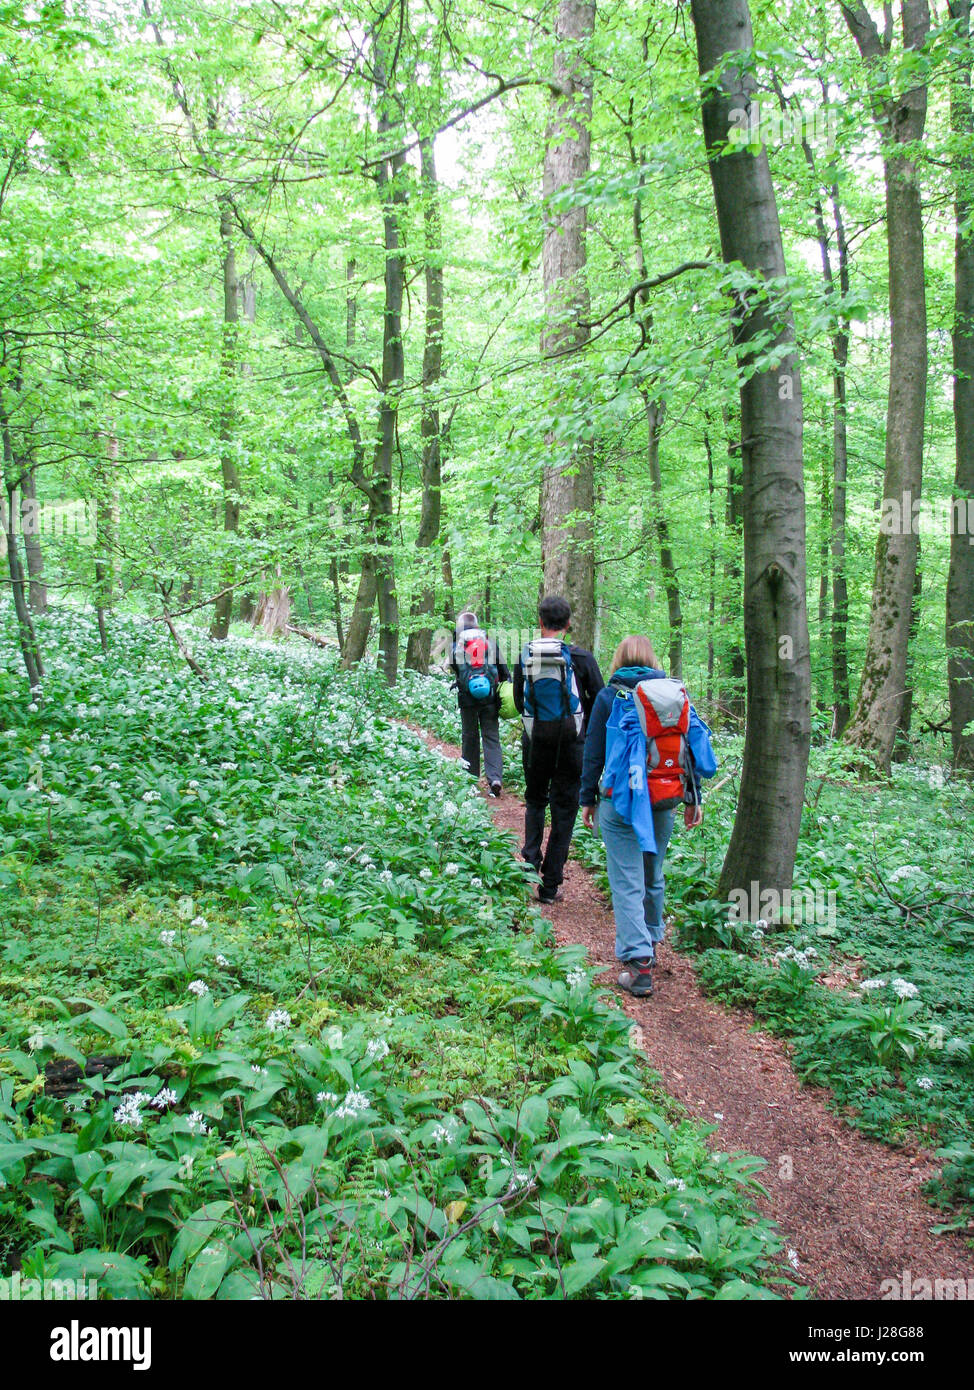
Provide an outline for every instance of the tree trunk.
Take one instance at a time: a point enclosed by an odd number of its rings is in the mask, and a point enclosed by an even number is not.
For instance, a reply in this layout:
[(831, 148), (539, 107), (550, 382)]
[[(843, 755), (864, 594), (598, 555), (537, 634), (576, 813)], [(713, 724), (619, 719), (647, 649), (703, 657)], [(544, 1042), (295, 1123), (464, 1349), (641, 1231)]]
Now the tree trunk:
[[(543, 192), (546, 205), (543, 256), (546, 325), (542, 347), (546, 356), (578, 350), (588, 341), (589, 330), (581, 325), (588, 317), (590, 299), (586, 275), (586, 212), (583, 205), (556, 217), (550, 203), (557, 192), (571, 188), (590, 173), (591, 72), (581, 51), (594, 30), (595, 0), (559, 0), (555, 24), (554, 78), (566, 94), (553, 97), (545, 146)], [(544, 467), (542, 488), (542, 559), (544, 592), (562, 594), (571, 605), (573, 637), (584, 647), (594, 642), (595, 590), (593, 540), (594, 483), (594, 454), (591, 442), (559, 437), (556, 432), (547, 440), (553, 459)], [(556, 380), (565, 380), (567, 363), (554, 363), (551, 369)]]
[[(375, 575), (379, 617), (379, 664), (388, 685), (395, 685), (398, 674), (399, 644), (399, 612), (395, 581), (392, 468), (399, 398), (404, 376), (404, 352), (402, 338), (402, 308), (404, 293), (404, 257), (401, 243), (400, 212), (407, 199), (403, 176), (407, 158), (401, 149), (379, 165), (376, 180), (382, 203), (385, 262), (383, 322), (382, 386), (377, 443), (374, 450), (371, 484), (371, 521), (376, 543)], [(378, 133), (380, 142), (398, 125), (387, 84), (397, 76), (384, 70), (384, 58), (377, 43), (373, 71), (379, 106)]]
[(819, 640), (824, 644), (828, 637), (830, 580), (829, 567), (831, 521), (830, 509), (831, 505), (831, 482), (827, 459), (823, 454), (819, 504), (820, 508), (819, 575), (818, 616)]
[(117, 537), (118, 506), (115, 467), (118, 455), (118, 439), (112, 434), (98, 434), (98, 441), (105, 446), (104, 453), (99, 455), (95, 468), (96, 510), (95, 537), (95, 595), (96, 615), (102, 652), (108, 652), (107, 614), (113, 609), (115, 597), (115, 570), (114, 559)]
[(726, 550), (724, 569), (725, 596), (722, 606), (721, 625), (728, 630), (727, 662), (731, 679), (731, 692), (723, 701), (728, 715), (740, 725), (744, 723), (746, 707), (745, 701), (746, 669), (745, 656), (740, 644), (739, 633), (740, 616), (743, 602), (741, 565), (738, 552), (743, 553), (743, 481), (740, 443), (730, 437), (731, 416), (729, 412), (724, 411), (724, 424), (727, 435), (727, 478), (725, 520)]
[(682, 679), (682, 636), (683, 620), (678, 577), (674, 560), (667, 518), (665, 514), (659, 458), (659, 443), (663, 409), (661, 401), (652, 397), (647, 388), (641, 387), (647, 423), (648, 435), (647, 460), (652, 492), (654, 511), (654, 525), (657, 535), (664, 586), (667, 598), (669, 634), (668, 674), (673, 678)]
[(448, 544), (444, 544), (442, 551), (441, 568), (444, 591), (443, 615), (445, 623), (449, 626), (454, 626), (456, 615), (456, 607), (451, 555)]
[[(443, 300), (442, 239), (433, 140), (429, 137), (420, 143), (421, 166), (424, 200), (426, 309), (423, 369), (423, 397), (420, 430), (422, 445), (422, 494), (421, 513), (416, 545), (421, 554), (434, 546), (439, 538), (441, 515), (442, 472), (440, 412), (436, 393), (442, 373)], [(429, 667), (432, 636), (430, 621), (435, 610), (436, 590), (428, 564), (426, 577), (412, 606), (410, 630), (405, 661), (406, 667), (426, 673)]]
[(714, 690), (716, 603), (716, 526), (715, 503), (715, 479), (712, 449), (709, 432), (704, 430), (704, 441), (707, 463), (708, 489), (708, 575), (707, 668), (706, 700), (709, 707), (713, 700)]
[[(927, 369), (927, 342), (922, 205), (912, 147), (923, 139), (927, 102), (926, 86), (921, 85), (876, 107), (877, 122), (886, 146), (884, 151), (891, 334), (883, 498), (910, 513), (899, 524), (880, 529), (876, 547), (873, 592), (866, 652), (856, 708), (844, 735), (884, 774), (888, 774), (906, 687), (907, 656), (918, 546), (910, 509), (919, 503), (922, 483), (923, 434)], [(842, 6), (847, 23), (874, 79), (882, 77), (883, 60), (888, 56), (891, 34), (881, 35), (861, 0)], [(901, 0), (905, 50), (920, 50), (929, 31), (928, 0)]]
[(47, 612), (47, 592), (44, 577), (44, 566), (40, 535), (40, 514), (37, 502), (35, 470), (29, 467), (23, 471), (21, 486), (21, 523), (29, 582), (29, 607), (32, 613), (43, 614)]
[(915, 677), (915, 646), (919, 635), (921, 619), (922, 571), (920, 564), (921, 543), (918, 537), (918, 557), (911, 608), (911, 617), (904, 697), (891, 760), (900, 763), (907, 762), (910, 754), (912, 718), (914, 703)]
[(261, 594), (252, 621), (253, 628), (261, 627), (267, 636), (283, 636), (289, 626), (292, 600), (289, 589), (285, 586), (277, 585), (268, 592)]
[(946, 601), (946, 625), (952, 754), (955, 767), (974, 773), (974, 547), (971, 543), (974, 518), (974, 153), (974, 111), (972, 107), (971, 0), (951, 0), (950, 13), (959, 23), (959, 32), (964, 44), (963, 71), (953, 84), (951, 95), (951, 122), (953, 131), (962, 141), (955, 163), (955, 298), (953, 336), (953, 404), (955, 427), (955, 466), (954, 497), (963, 509), (964, 525), (955, 520), (952, 530)]
[[(833, 721), (832, 737), (842, 733), (851, 715), (849, 686), (847, 641), (848, 597), (845, 570), (846, 500), (848, 455), (847, 444), (846, 374), (849, 351), (849, 319), (840, 307), (831, 337), (833, 401), (832, 419), (833, 453), (831, 499), (827, 495), (824, 479), (822, 507), (826, 538), (823, 542), (819, 613), (820, 627), (827, 627), (829, 563), (832, 581), (831, 648)], [(815, 182), (814, 214), (824, 283), (829, 300), (835, 301), (835, 277), (815, 154), (804, 134), (801, 143), (803, 155)], [(838, 267), (840, 304), (844, 304), (850, 289), (848, 251), (838, 187), (833, 164), (829, 177), (829, 194)], [(820, 77), (823, 107), (828, 104), (829, 94), (827, 82)], [(788, 104), (780, 86), (775, 86), (783, 109)]]
[[(344, 626), (342, 602), (342, 581), (348, 578), (348, 561), (334, 553), (329, 562), (329, 578), (331, 584), (336, 635), (340, 654), (344, 659), (346, 638)], [(357, 303), (354, 288), (356, 261), (353, 256), (346, 260), (346, 355), (348, 359), (348, 381), (353, 380), (356, 371), (353, 361), (356, 338)], [(341, 537), (344, 545), (344, 530), (341, 506), (332, 501), (330, 505), (332, 522), (336, 538)], [(329, 469), (328, 476), (329, 494), (332, 495), (335, 485), (334, 471)]]
[[(647, 461), (653, 501), (653, 522), (660, 553), (660, 560), (668, 606), (669, 640), (668, 673), (675, 678), (682, 678), (682, 629), (683, 619), (678, 579), (665, 509), (659, 458), (659, 446), (664, 408), (664, 402), (653, 395), (649, 382), (645, 380), (639, 384), (647, 423)], [(636, 256), (636, 268), (639, 282), (648, 278), (643, 235), (641, 193), (644, 182), (644, 170), (647, 163), (646, 155), (638, 156), (630, 127), (627, 132), (631, 163), (639, 172), (639, 189), (633, 203), (633, 228)], [(653, 319), (649, 304), (649, 291), (644, 288), (637, 294), (643, 310), (641, 318), (642, 331), (648, 341), (652, 328)], [(648, 60), (648, 42), (644, 36), (643, 45), (644, 60)]]
[(24, 471), (15, 457), (6, 402), (0, 389), (0, 435), (2, 435), (3, 471), (6, 499), (2, 517), (3, 533), (11, 585), (11, 591), (18, 631), (18, 639), (31, 693), (39, 691), (44, 674), (44, 667), (26, 596), (27, 583), (19, 555), (16, 532), (16, 499), (23, 482)]
[[(832, 655), (833, 737), (843, 732), (851, 716), (851, 703), (848, 663), (848, 592), (845, 563), (848, 458), (847, 435), (847, 394), (846, 379), (850, 339), (848, 321), (844, 317), (833, 336), (833, 474), (831, 514), (832, 622)], [(849, 294), (850, 284), (848, 250), (837, 182), (833, 182), (830, 191), (830, 202), (835, 231), (840, 293), (844, 298)]]
[(365, 551), (362, 556), (359, 583), (345, 638), (342, 659), (343, 669), (349, 670), (361, 660), (366, 651), (373, 620), (377, 589), (374, 554)]
[[(226, 199), (220, 199), (220, 233), (223, 250), (223, 280), (224, 306), (220, 374), (222, 396), (219, 415), (219, 426), (221, 445), (221, 468), (224, 502), (224, 532), (228, 535), (237, 534), (239, 527), (240, 505), (240, 480), (233, 452), (235, 429), (235, 381), (237, 370), (237, 348), (239, 305), (241, 285), (236, 272), (232, 209)], [(213, 640), (223, 640), (227, 637), (232, 613), (234, 564), (231, 553), (221, 569), (220, 597), (216, 600), (214, 616), (209, 635)]]
[[(783, 894), (792, 884), (810, 742), (810, 665), (807, 621), (801, 379), (797, 356), (790, 349), (774, 369), (753, 371), (741, 387), (744, 549), (744, 623), (747, 670), (747, 721), (739, 804), (718, 890), (721, 898), (740, 888), (748, 894), (753, 917), (761, 904), (753, 901), (751, 884)], [(704, 132), (725, 263), (740, 261), (752, 274), (781, 283), (786, 273), (777, 211), (766, 151), (728, 147), (731, 110), (747, 106), (757, 95), (749, 67), (753, 40), (747, 0), (691, 0), (701, 76), (721, 69), (715, 87), (707, 86), (702, 103)], [(789, 311), (782, 309), (780, 321), (772, 320), (760, 298), (740, 295), (734, 317), (735, 341), (746, 363), (751, 341), (765, 337), (775, 350), (794, 345), (794, 328)], [(726, 58), (741, 51), (740, 64)]]

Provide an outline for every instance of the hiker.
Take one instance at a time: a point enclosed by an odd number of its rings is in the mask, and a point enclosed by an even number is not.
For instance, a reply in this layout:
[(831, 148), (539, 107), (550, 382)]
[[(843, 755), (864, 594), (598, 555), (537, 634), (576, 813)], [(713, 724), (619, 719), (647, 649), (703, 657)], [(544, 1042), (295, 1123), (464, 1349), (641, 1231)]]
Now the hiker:
[[(557, 901), (578, 809), (585, 727), (597, 695), (605, 684), (593, 653), (565, 641), (571, 618), (570, 604), (562, 597), (555, 595), (544, 597), (539, 606), (540, 637), (527, 644), (513, 673), (513, 699), (523, 721), (522, 756), (526, 784), (525, 839), (521, 857), (541, 874), (538, 898), (547, 903)], [(551, 808), (551, 827), (546, 846), (542, 852), (547, 806)]]
[(664, 859), (680, 804), (688, 829), (702, 822), (701, 776), (710, 777), (717, 771), (707, 727), (698, 717), (681, 682), (665, 677), (648, 637), (633, 635), (622, 640), (613, 657), (609, 683), (598, 696), (591, 717), (584, 752), (581, 798), (583, 824), (598, 831), (604, 843), (616, 930), (616, 955), (623, 967), (617, 983), (636, 997), (653, 994), (653, 972), (664, 935)]
[(509, 668), (499, 657), (496, 643), (480, 628), (476, 614), (468, 609), (457, 616), (456, 635), (449, 666), (454, 673), (461, 721), (461, 751), (463, 759), (474, 778), (479, 778), (481, 759), (481, 739), (483, 744), (484, 767), (489, 797), (499, 797), (502, 787), (503, 757), (499, 733), (499, 686), (511, 679)]

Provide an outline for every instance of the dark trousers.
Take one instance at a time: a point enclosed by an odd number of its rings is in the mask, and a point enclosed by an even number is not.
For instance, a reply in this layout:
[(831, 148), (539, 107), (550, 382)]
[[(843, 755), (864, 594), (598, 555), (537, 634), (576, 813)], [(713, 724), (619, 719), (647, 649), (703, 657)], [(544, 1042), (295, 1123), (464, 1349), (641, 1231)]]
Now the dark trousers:
[(483, 742), (484, 768), (488, 784), (502, 782), (503, 756), (499, 733), (499, 719), (496, 703), (492, 701), (486, 705), (477, 707), (460, 707), (461, 725), (461, 754), (473, 777), (479, 777), (481, 762), (481, 738)]
[[(545, 889), (552, 891), (560, 885), (578, 810), (583, 751), (583, 742), (564, 738), (560, 743), (545, 744), (522, 737), (522, 756), (526, 783), (525, 840), (521, 856), (541, 873)], [(546, 846), (542, 854), (546, 812), (550, 805), (551, 827)]]

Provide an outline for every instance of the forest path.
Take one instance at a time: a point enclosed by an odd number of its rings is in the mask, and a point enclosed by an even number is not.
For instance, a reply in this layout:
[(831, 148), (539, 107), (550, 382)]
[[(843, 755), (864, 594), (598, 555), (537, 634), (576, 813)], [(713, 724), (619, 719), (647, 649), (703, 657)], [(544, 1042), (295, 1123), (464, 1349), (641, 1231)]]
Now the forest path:
[[(722, 1151), (742, 1150), (765, 1159), (769, 1167), (759, 1177), (770, 1196), (755, 1195), (757, 1208), (776, 1221), (796, 1261), (796, 1276), (817, 1297), (831, 1299), (879, 1299), (883, 1279), (900, 1281), (905, 1270), (915, 1279), (974, 1279), (974, 1255), (959, 1234), (931, 1235), (938, 1214), (923, 1198), (921, 1187), (940, 1170), (930, 1152), (889, 1147), (848, 1126), (823, 1103), (828, 1093), (800, 1085), (781, 1040), (756, 1031), (752, 1014), (726, 1009), (704, 996), (689, 959), (663, 946), (653, 998), (636, 999), (616, 987), (615, 932), (611, 908), (590, 873), (571, 858), (566, 866), (562, 900), (542, 907), (560, 945), (584, 944), (602, 985), (612, 985), (619, 1005), (640, 1028), (639, 1045), (668, 1090), (694, 1117), (719, 1126), (710, 1143)], [(523, 836), (523, 802), (506, 792), (490, 805), (496, 825), (513, 834), (512, 851), (518, 853)], [(410, 725), (428, 745), (449, 757), (459, 758), (460, 750)]]

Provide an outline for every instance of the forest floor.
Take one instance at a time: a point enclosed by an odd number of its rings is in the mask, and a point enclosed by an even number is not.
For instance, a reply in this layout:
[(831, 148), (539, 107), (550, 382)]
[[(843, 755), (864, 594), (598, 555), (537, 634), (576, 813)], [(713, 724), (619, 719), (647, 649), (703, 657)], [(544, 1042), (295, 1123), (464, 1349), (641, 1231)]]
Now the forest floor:
[[(755, 1198), (759, 1208), (778, 1223), (797, 1274), (816, 1297), (828, 1299), (879, 1299), (884, 1279), (900, 1282), (905, 1270), (915, 1279), (968, 1279), (974, 1277), (974, 1254), (961, 1236), (930, 1234), (938, 1215), (921, 1194), (924, 1186), (940, 1169), (932, 1153), (873, 1142), (827, 1107), (827, 1092), (801, 1085), (789, 1063), (786, 1043), (757, 1030), (751, 1013), (724, 1008), (705, 997), (689, 958), (663, 945), (652, 998), (636, 999), (616, 987), (615, 932), (611, 908), (590, 872), (571, 858), (566, 867), (562, 900), (543, 907), (560, 945), (584, 944), (601, 983), (614, 989), (621, 1007), (639, 1027), (638, 1043), (667, 1089), (694, 1116), (718, 1126), (711, 1143), (722, 1151), (742, 1150), (768, 1161), (762, 1180), (769, 1196)], [(523, 802), (506, 792), (491, 805), (496, 824), (514, 835), (513, 852), (518, 853), (523, 832)], [(460, 750), (417, 729), (427, 743), (447, 756), (460, 757)]]

